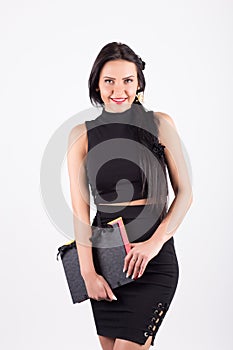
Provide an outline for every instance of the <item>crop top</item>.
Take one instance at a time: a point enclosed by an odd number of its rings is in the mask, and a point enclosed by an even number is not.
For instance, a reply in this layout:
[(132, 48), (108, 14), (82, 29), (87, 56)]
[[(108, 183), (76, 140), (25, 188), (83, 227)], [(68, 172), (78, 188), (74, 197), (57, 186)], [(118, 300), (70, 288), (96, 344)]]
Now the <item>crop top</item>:
[(90, 185), (95, 205), (102, 203), (109, 204), (123, 202), (127, 202), (138, 199), (147, 198), (148, 194), (148, 182), (140, 161), (142, 142), (139, 137), (138, 131), (143, 117), (146, 122), (147, 130), (154, 135), (154, 143), (149, 147), (151, 151), (161, 157), (165, 147), (157, 142), (157, 128), (154, 122), (153, 111), (147, 111), (140, 105), (132, 104), (130, 108), (123, 112), (117, 113), (108, 112), (103, 108), (102, 113), (94, 120), (85, 121), (87, 131), (88, 143), (88, 149), (85, 166), (88, 182)]

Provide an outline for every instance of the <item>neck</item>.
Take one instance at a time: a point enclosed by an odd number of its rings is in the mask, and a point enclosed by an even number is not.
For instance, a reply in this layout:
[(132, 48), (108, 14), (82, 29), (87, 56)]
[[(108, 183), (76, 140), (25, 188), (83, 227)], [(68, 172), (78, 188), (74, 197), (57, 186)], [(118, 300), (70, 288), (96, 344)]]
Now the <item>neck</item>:
[(111, 106), (109, 105), (104, 105), (104, 109), (106, 112), (113, 113), (121, 113), (126, 111), (131, 108), (132, 105), (130, 104), (126, 104), (121, 106), (117, 105), (114, 105), (116, 106), (112, 105)]

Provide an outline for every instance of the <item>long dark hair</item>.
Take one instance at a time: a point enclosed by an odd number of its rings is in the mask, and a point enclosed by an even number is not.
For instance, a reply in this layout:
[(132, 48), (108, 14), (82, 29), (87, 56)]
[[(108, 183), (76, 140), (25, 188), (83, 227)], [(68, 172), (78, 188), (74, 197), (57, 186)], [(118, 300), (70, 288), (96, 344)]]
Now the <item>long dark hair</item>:
[[(160, 212), (161, 210), (162, 216), (167, 211), (168, 197), (168, 191), (166, 173), (164, 150), (165, 146), (161, 145), (158, 140), (158, 130), (159, 122), (151, 111), (150, 125), (148, 125), (148, 118), (145, 118), (146, 109), (145, 109), (136, 96), (133, 104), (135, 113), (140, 121), (137, 130), (139, 142), (148, 148), (157, 158), (158, 163), (156, 162), (149, 156), (144, 147), (140, 148), (139, 157), (139, 163), (144, 173), (142, 180), (143, 184), (142, 189), (142, 197), (146, 187), (147, 189), (147, 198), (155, 198), (156, 202), (150, 207), (153, 209), (155, 205)], [(105, 63), (109, 61), (123, 59), (135, 63), (138, 77), (138, 83), (140, 87), (139, 92), (144, 92), (146, 84), (145, 78), (143, 72), (145, 68), (145, 63), (130, 47), (125, 44), (117, 42), (113, 42), (104, 46), (99, 53), (94, 62), (88, 81), (89, 95), (91, 102), (94, 106), (103, 106), (103, 102), (100, 95), (100, 91), (95, 91), (98, 87), (99, 83), (100, 72)]]

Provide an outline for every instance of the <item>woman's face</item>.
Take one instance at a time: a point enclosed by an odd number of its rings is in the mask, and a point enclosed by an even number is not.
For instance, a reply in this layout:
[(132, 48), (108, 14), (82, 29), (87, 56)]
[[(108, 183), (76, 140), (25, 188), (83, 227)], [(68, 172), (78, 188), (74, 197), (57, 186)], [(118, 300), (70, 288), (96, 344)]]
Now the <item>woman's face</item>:
[(120, 59), (118, 60), (108, 61), (103, 67), (100, 73), (99, 84), (100, 95), (103, 101), (105, 106), (105, 110), (111, 112), (121, 112), (126, 110), (130, 107), (134, 100), (138, 88), (139, 88), (138, 84), (137, 71), (136, 65), (132, 62)]

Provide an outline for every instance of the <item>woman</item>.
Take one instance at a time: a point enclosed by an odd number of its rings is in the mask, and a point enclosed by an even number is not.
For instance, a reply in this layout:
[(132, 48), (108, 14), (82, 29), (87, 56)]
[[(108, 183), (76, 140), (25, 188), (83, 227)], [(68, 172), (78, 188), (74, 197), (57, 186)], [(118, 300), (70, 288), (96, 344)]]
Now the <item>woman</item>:
[[(175, 293), (178, 281), (179, 269), (174, 244), (174, 233), (192, 203), (192, 192), (190, 181), (181, 146), (174, 122), (166, 113), (147, 111), (140, 102), (140, 98), (145, 89), (145, 80), (143, 72), (146, 63), (126, 44), (114, 42), (104, 46), (94, 62), (89, 79), (89, 93), (92, 104), (103, 107), (102, 112), (96, 119), (78, 125), (72, 129), (69, 140), (68, 167), (74, 219), (75, 234), (81, 270), (90, 300), (97, 332), (103, 350), (124, 350), (149, 349), (150, 345), (154, 345), (154, 338), (168, 310)], [(131, 249), (124, 260), (124, 269), (132, 282), (114, 289), (114, 294), (104, 277), (95, 271), (90, 240), (91, 235), (90, 218), (89, 183), (97, 208), (97, 212), (92, 224), (104, 226), (113, 219), (122, 216), (131, 245)], [(168, 190), (166, 171), (167, 168), (175, 197), (168, 211)]]

